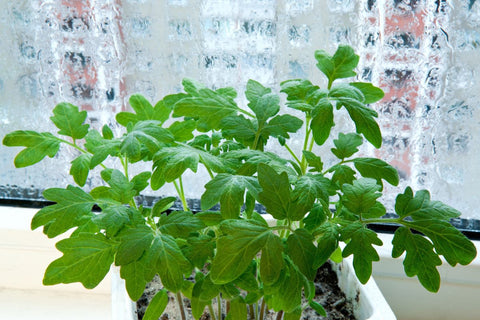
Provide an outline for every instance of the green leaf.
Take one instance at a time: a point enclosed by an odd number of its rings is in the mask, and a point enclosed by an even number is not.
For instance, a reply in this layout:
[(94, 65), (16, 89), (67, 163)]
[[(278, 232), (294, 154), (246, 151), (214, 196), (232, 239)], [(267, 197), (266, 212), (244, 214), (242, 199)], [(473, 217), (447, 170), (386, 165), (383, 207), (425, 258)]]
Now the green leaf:
[(331, 168), (328, 172), (334, 172), (334, 173), (332, 177), (332, 181), (338, 185), (340, 187), (344, 185), (345, 184), (352, 184), (355, 179), (355, 175), (356, 173), (353, 169), (348, 166), (344, 165), (336, 165)]
[(73, 177), (75, 182), (80, 186), (84, 186), (86, 182), (90, 169), (90, 164), (92, 157), (92, 155), (88, 154), (82, 154), (76, 158), (71, 162), (71, 166), (70, 173)]
[(284, 115), (278, 115), (271, 119), (262, 129), (261, 133), (266, 142), (268, 136), (278, 137), (282, 137), (287, 139), (290, 138), (289, 133), (294, 133), (298, 131), (301, 127), (303, 125), (303, 121), (291, 115), (286, 114)]
[(360, 102), (364, 102), (365, 99), (363, 94), (362, 91), (353, 86), (348, 85), (344, 84), (340, 84), (331, 88), (329, 91), (328, 96), (332, 98), (349, 98), (360, 101)]
[(44, 226), (48, 225), (48, 229), (43, 230), (50, 239), (72, 228), (86, 222), (81, 220), (82, 216), (90, 215), (92, 208), (95, 203), (94, 199), (80, 188), (69, 185), (66, 189), (56, 188), (47, 189), (43, 193), (44, 198), (57, 203), (43, 208), (33, 217), (31, 224), (32, 231), (40, 226)]
[(386, 214), (386, 210), (385, 206), (381, 203), (377, 201), (370, 209), (368, 212), (362, 214), (362, 218), (366, 219), (370, 219), (379, 218), (385, 215)]
[(294, 311), (301, 304), (302, 298), (302, 289), (304, 281), (304, 277), (291, 261), (287, 259), (286, 264), (282, 272), (282, 275), (279, 280), (271, 287), (265, 286), (265, 297), (268, 306), (278, 312), (278, 311), (282, 310), (287, 313)]
[(373, 245), (379, 246), (383, 245), (382, 241), (378, 238), (377, 234), (359, 222), (355, 222), (342, 229), (341, 241), (345, 241), (350, 240), (344, 249), (342, 254), (343, 258), (353, 254), (353, 265), (357, 276), (360, 282), (363, 284), (367, 283), (372, 273), (372, 261), (379, 261), (379, 256)]
[(122, 172), (116, 169), (112, 170), (110, 169), (106, 169), (101, 172), (102, 179), (107, 182), (110, 187), (107, 192), (105, 196), (109, 198), (119, 202), (123, 204), (127, 204), (131, 201), (134, 196), (138, 195), (139, 191), (135, 190), (135, 183), (128, 180)]
[(259, 192), (260, 186), (255, 178), (239, 175), (233, 175), (225, 173), (220, 173), (205, 185), (206, 190), (201, 199), (201, 206), (202, 210), (208, 210), (220, 201), (220, 210), (224, 219), (234, 219), (239, 216), (241, 207), (244, 202), (245, 189), (250, 190), (256, 194)]
[(145, 171), (138, 174), (131, 179), (131, 183), (133, 183), (133, 190), (135, 190), (138, 194), (146, 188), (147, 188), (149, 184), (148, 181), (149, 180), (151, 176), (151, 172), (147, 171)]
[(120, 241), (115, 258), (115, 265), (125, 265), (130, 263), (139, 259), (148, 248), (150, 248), (154, 235), (152, 229), (145, 225), (140, 225), (132, 228), (128, 228), (123, 232), (119, 235)]
[(403, 194), (398, 195), (396, 200), (395, 209), (396, 213), (403, 219), (410, 216), (412, 221), (402, 220), (402, 224), (418, 231), (426, 235), (432, 241), (437, 253), (444, 256), (447, 261), (450, 265), (454, 266), (458, 263), (465, 265), (471, 262), (477, 254), (475, 246), (459, 231), (449, 223), (450, 219), (460, 216), (460, 212), (438, 201), (431, 201), (429, 192), (425, 190), (420, 190), (413, 197), (413, 191), (408, 187)]
[(353, 70), (358, 66), (359, 56), (355, 54), (354, 50), (350, 46), (342, 45), (337, 48), (337, 50), (333, 56), (333, 57), (326, 52), (322, 50), (315, 51), (315, 57), (318, 62), (317, 67), (327, 76), (330, 85), (335, 80), (341, 78), (346, 78), (355, 76), (356, 74)]
[(355, 158), (353, 160), (355, 167), (360, 173), (364, 177), (376, 179), (377, 183), (382, 186), (382, 179), (388, 182), (393, 186), (397, 186), (399, 182), (399, 176), (397, 170), (393, 167), (384, 161), (379, 159), (373, 158)]
[(120, 149), (121, 153), (126, 154), (132, 162), (138, 161), (148, 156), (148, 159), (151, 159), (153, 155), (162, 147), (164, 143), (169, 143), (174, 141), (174, 136), (169, 130), (160, 127), (161, 122), (152, 120), (138, 121), (129, 131), (124, 138), (121, 144)]
[(174, 292), (178, 292), (182, 288), (184, 279), (183, 275), (191, 270), (190, 264), (181, 251), (173, 237), (169, 235), (164, 235), (160, 234), (155, 236), (151, 246), (146, 252), (148, 265), (152, 265), (154, 269), (159, 275), (162, 283), (167, 290)]
[(330, 180), (326, 178), (320, 174), (313, 175), (308, 173), (298, 178), (294, 185), (295, 187), (292, 193), (292, 200), (296, 202), (297, 208), (299, 211), (299, 215), (310, 211), (314, 203), (317, 199), (321, 199), (328, 203), (330, 194), (334, 194), (334, 190), (332, 190), (331, 184)]
[(283, 245), (281, 239), (277, 236), (273, 234), (269, 234), (266, 240), (264, 248), (262, 249), (262, 253), (260, 263), (260, 277), (263, 283), (267, 285), (274, 284), (278, 279), (284, 265), (284, 260), (282, 255), (283, 251)]
[(107, 274), (113, 261), (115, 244), (101, 234), (91, 235), (93, 234), (81, 234), (77, 237), (69, 238), (59, 241), (56, 245), (57, 249), (63, 253), (62, 257), (52, 262), (47, 269), (43, 281), (43, 285), (52, 285), (62, 283), (66, 283), (81, 282), (85, 288), (91, 289), (97, 286), (104, 278)]
[(438, 292), (440, 285), (440, 276), (436, 267), (442, 264), (441, 260), (435, 252), (432, 243), (420, 235), (411, 233), (409, 229), (405, 227), (401, 227), (396, 230), (392, 243), (393, 244), (392, 257), (397, 258), (403, 254), (406, 250), (406, 255), (403, 262), (405, 273), (410, 277), (417, 276), (421, 284), (428, 290), (432, 292)]
[(316, 155), (312, 152), (305, 150), (302, 151), (302, 152), (304, 156), (307, 161), (308, 165), (313, 168), (309, 171), (320, 172), (322, 172), (323, 168), (323, 162), (322, 162), (320, 157)]
[(234, 139), (246, 146), (252, 147), (255, 139), (257, 129), (251, 120), (247, 119), (242, 115), (228, 116), (221, 120), (221, 124), (222, 132), (223, 136), (228, 139)]
[(196, 128), (196, 123), (194, 120), (190, 119), (189, 120), (181, 121), (176, 121), (167, 129), (173, 134), (175, 141), (185, 142), (194, 138), (193, 132)]
[(226, 169), (221, 159), (205, 151), (183, 144), (173, 147), (166, 147), (157, 152), (154, 158), (154, 170), (159, 172), (157, 177), (154, 171), (152, 178), (152, 185), (155, 179), (161, 178), (168, 182), (171, 182), (180, 177), (184, 173), (187, 168), (195, 172), (197, 171), (198, 163), (201, 162), (212, 171), (219, 172), (224, 172)]
[[(267, 119), (272, 117), (278, 113), (280, 109), (279, 105), (280, 101), (279, 97), (275, 94), (270, 92), (272, 90), (263, 87), (264, 91), (263, 95), (254, 96), (259, 92), (249, 94), (251, 100), (249, 99), (250, 103), (248, 105), (250, 109), (254, 112), (258, 121), (259, 125), (265, 123)], [(247, 83), (247, 85), (247, 91), (249, 88)], [(251, 83), (252, 79), (248, 82)], [(259, 83), (256, 84), (259, 85)]]
[(99, 227), (101, 229), (105, 229), (106, 235), (110, 237), (116, 235), (119, 230), (126, 224), (130, 222), (129, 212), (129, 208), (123, 205), (119, 204), (100, 204), (102, 212), (94, 217), (93, 220)]
[(158, 291), (152, 299), (149, 304), (146, 310), (144, 315), (143, 320), (158, 320), (161, 316), (165, 309), (169, 301), (169, 299), (168, 294), (166, 290), (162, 289), (163, 290)]
[(324, 223), (331, 214), (328, 208), (328, 204), (322, 201), (322, 205), (318, 204), (314, 204), (308, 215), (303, 219), (304, 227), (309, 231), (311, 231), (315, 229)]
[(309, 306), (313, 309), (314, 309), (317, 314), (323, 317), (327, 317), (327, 314), (325, 310), (322, 305), (315, 301), (311, 300), (310, 302), (309, 300)]
[(362, 101), (366, 104), (369, 104), (374, 103), (381, 100), (384, 96), (384, 94), (383, 90), (379, 88), (374, 86), (370, 83), (360, 82), (352, 82), (348, 84), (360, 90), (362, 93), (364, 97), (364, 101)]
[(181, 248), (186, 258), (196, 267), (200, 269), (204, 268), (205, 265), (208, 259), (212, 258), (214, 256), (215, 240), (209, 236), (205, 235), (201, 235), (197, 237), (191, 237), (187, 239), (187, 245)]
[(102, 135), (104, 139), (110, 140), (114, 138), (113, 132), (109, 126), (105, 124), (102, 128)]
[(87, 150), (93, 154), (90, 164), (90, 169), (94, 168), (105, 160), (109, 156), (116, 156), (119, 154), (122, 141), (118, 139), (109, 140), (102, 137), (98, 132), (94, 130), (90, 130), (85, 138), (86, 142), (85, 146)]
[(312, 119), (310, 127), (311, 127), (313, 135), (315, 141), (318, 145), (322, 145), (328, 138), (330, 134), (331, 128), (335, 125), (334, 123), (333, 106), (330, 101), (326, 98), (321, 98), (318, 102), (312, 112)]
[(246, 270), (255, 256), (264, 246), (271, 233), (270, 229), (266, 226), (262, 226), (252, 221), (234, 220), (226, 220), (219, 225), (224, 235), (217, 240), (217, 252), (211, 266), (211, 278), (214, 283), (219, 284), (225, 284), (235, 280)]
[(196, 96), (191, 96), (180, 100), (175, 104), (173, 116), (176, 117), (183, 116), (198, 119), (198, 130), (203, 131), (216, 130), (220, 129), (220, 123), (222, 119), (228, 116), (236, 114), (239, 109), (238, 107), (230, 95), (220, 92), (211, 90), (203, 87), (196, 92), (192, 92)]
[(292, 260), (298, 268), (308, 280), (313, 281), (316, 274), (316, 270), (313, 265), (317, 249), (313, 243), (313, 236), (306, 230), (302, 228), (298, 228), (287, 238), (287, 253)]
[(477, 252), (474, 244), (457, 229), (448, 222), (435, 219), (436, 218), (426, 217), (420, 221), (418, 216), (413, 222), (405, 222), (404, 225), (425, 234), (433, 243), (435, 247), (435, 251), (440, 255), (443, 255), (447, 261), (451, 266), (455, 266), (458, 263), (465, 265), (469, 264), (476, 256)]
[(217, 225), (224, 220), (220, 212), (216, 211), (206, 211), (204, 212), (199, 212), (195, 214), (199, 219), (203, 221), (203, 223), (207, 226), (212, 226)]
[(166, 197), (161, 199), (155, 203), (152, 209), (152, 216), (154, 216), (158, 217), (164, 212), (171, 208), (177, 199), (176, 197)]
[(79, 111), (78, 107), (68, 103), (60, 103), (54, 108), (53, 113), (55, 115), (50, 118), (55, 125), (60, 129), (58, 132), (61, 135), (65, 135), (73, 138), (74, 139), (82, 139), (87, 133), (89, 128), (89, 124), (83, 124), (87, 116), (87, 111)]
[(129, 102), (135, 112), (136, 113), (124, 112), (120, 112), (116, 115), (116, 119), (118, 123), (126, 127), (127, 127), (129, 123), (135, 124), (140, 121), (147, 120), (154, 120), (158, 121), (162, 123), (167, 119), (171, 111), (171, 107), (169, 107), (165, 104), (163, 100), (159, 101), (154, 108), (146, 98), (139, 94), (135, 94), (130, 97)]
[(230, 301), (230, 309), (227, 315), (226, 320), (247, 320), (247, 306), (245, 302), (244, 302), (242, 298), (238, 297)]
[(351, 118), (355, 124), (357, 133), (363, 134), (366, 139), (376, 148), (380, 148), (382, 142), (382, 138), (379, 126), (375, 119), (378, 115), (376, 111), (367, 107), (361, 102), (357, 100), (349, 98), (345, 98), (338, 98), (339, 103), (346, 108)]
[(331, 149), (332, 153), (338, 158), (342, 160), (349, 157), (358, 152), (358, 146), (362, 145), (363, 141), (362, 137), (360, 135), (353, 133), (344, 134), (340, 132), (338, 139), (333, 140), (336, 147)]
[(326, 222), (317, 229), (315, 230), (314, 235), (317, 240), (317, 248), (315, 254), (313, 266), (316, 270), (320, 267), (329, 259), (332, 254), (338, 247), (338, 243), (340, 235), (340, 230), (339, 226), (335, 224), (330, 222)]
[(287, 174), (284, 172), (277, 174), (274, 169), (264, 164), (258, 164), (258, 180), (262, 190), (258, 195), (260, 204), (261, 202), (266, 208), (267, 212), (271, 214), (277, 220), (285, 219), (289, 215), (291, 206), (290, 191), (290, 185)]
[[(134, 301), (140, 299), (142, 295), (145, 290), (147, 282), (153, 278), (153, 274), (148, 271), (152, 268), (147, 264), (145, 256), (143, 256), (139, 259), (128, 264), (120, 266), (120, 274), (121, 278), (125, 280), (125, 286), (128, 294), (130, 298)], [(149, 274), (152, 278), (147, 278)]]
[(57, 154), (60, 146), (60, 140), (48, 132), (40, 133), (33, 131), (13, 131), (5, 136), (3, 140), (3, 144), (10, 147), (17, 146), (27, 147), (18, 153), (14, 160), (15, 167), (20, 168), (30, 166), (42, 160), (47, 156), (51, 158)]
[(187, 238), (189, 235), (191, 233), (204, 228), (205, 226), (201, 220), (190, 212), (184, 211), (175, 211), (167, 215), (165, 214), (160, 217), (159, 226), (159, 230), (164, 234), (170, 235), (175, 238)]
[(404, 193), (397, 196), (395, 206), (395, 211), (402, 219), (410, 215), (415, 218), (421, 219), (425, 219), (426, 217), (448, 221), (450, 219), (460, 217), (461, 213), (455, 209), (438, 201), (430, 201), (430, 193), (426, 190), (417, 191), (414, 196), (411, 188), (407, 187)]
[(353, 185), (348, 184), (344, 184), (342, 188), (344, 194), (341, 200), (345, 207), (352, 212), (356, 214), (360, 214), (368, 212), (376, 203), (376, 199), (380, 197), (381, 193), (377, 192), (382, 188), (377, 184), (375, 180), (368, 178), (362, 178), (358, 180), (354, 180)]

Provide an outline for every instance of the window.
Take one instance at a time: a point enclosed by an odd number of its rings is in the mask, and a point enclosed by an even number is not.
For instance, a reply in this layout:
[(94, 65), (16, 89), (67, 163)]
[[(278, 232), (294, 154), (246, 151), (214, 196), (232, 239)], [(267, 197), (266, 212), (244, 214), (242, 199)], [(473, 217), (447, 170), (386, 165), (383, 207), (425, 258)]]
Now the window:
[[(462, 210), (465, 219), (480, 219), (478, 208), (478, 191), (480, 187), (480, 105), (480, 5), (477, 1), (351, 0), (241, 0), (136, 0), (4, 1), (0, 3), (0, 28), (5, 31), (0, 41), (0, 134), (24, 128), (47, 131), (54, 131), (47, 121), (56, 103), (66, 100), (90, 111), (92, 125), (98, 127), (113, 121), (112, 112), (128, 109), (128, 96), (139, 91), (152, 101), (160, 100), (165, 94), (181, 90), (181, 79), (189, 76), (211, 87), (233, 86), (240, 92), (250, 77), (278, 91), (280, 82), (288, 78), (308, 78), (320, 84), (324, 81), (316, 70), (313, 54), (318, 48), (333, 52), (339, 43), (351, 44), (361, 56), (358, 78), (373, 81), (386, 91), (385, 99), (374, 107), (380, 114), (384, 142), (381, 150), (362, 150), (367, 154), (375, 153), (397, 167), (402, 177), (401, 188), (410, 184), (416, 189), (429, 188), (434, 197)], [(47, 160), (30, 168), (14, 170), (12, 158), (18, 150), (1, 147), (0, 166), (0, 197), (6, 199), (41, 199), (41, 190), (49, 187), (68, 184), (72, 179), (68, 175), (69, 154), (61, 156), (66, 169), (59, 170), (59, 163)], [(204, 188), (200, 183), (197, 190), (187, 196), (198, 199)], [(245, 98), (240, 95), (238, 99), (240, 106)]]

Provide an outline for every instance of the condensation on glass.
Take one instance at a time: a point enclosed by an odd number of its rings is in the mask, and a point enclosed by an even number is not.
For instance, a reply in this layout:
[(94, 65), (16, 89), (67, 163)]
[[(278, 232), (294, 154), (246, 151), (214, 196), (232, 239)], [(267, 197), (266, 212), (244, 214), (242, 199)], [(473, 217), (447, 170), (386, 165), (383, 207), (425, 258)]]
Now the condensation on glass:
[[(242, 92), (248, 79), (252, 78), (278, 91), (280, 81), (290, 78), (306, 78), (325, 86), (325, 81), (316, 69), (313, 54), (318, 48), (333, 52), (339, 43), (351, 44), (361, 56), (357, 78), (374, 82), (386, 91), (385, 100), (373, 106), (379, 113), (384, 140), (381, 150), (366, 148), (361, 152), (384, 158), (398, 168), (402, 179), (399, 188), (389, 188), (392, 194), (411, 184), (416, 189), (429, 188), (434, 197), (460, 209), (466, 218), (480, 218), (477, 208), (480, 185), (480, 112), (478, 106), (480, 87), (480, 5), (477, 1), (325, 0), (182, 0), (12, 1), (0, 0), (0, 48), (0, 135), (18, 129), (31, 128), (37, 130), (56, 131), (47, 121), (56, 103), (68, 100), (91, 113), (90, 123), (95, 127), (113, 123), (112, 113), (128, 109), (128, 95), (142, 93), (153, 102), (170, 93), (180, 91), (182, 77), (194, 78), (213, 88), (231, 86)], [(1, 146), (0, 161), (0, 198), (40, 198), (42, 189), (73, 182), (67, 173), (74, 151), (67, 151), (53, 161), (49, 159), (30, 168), (14, 170), (12, 160), (17, 150)], [(195, 179), (195, 187), (186, 196), (199, 199), (204, 186)], [(354, 131), (351, 122), (337, 116), (336, 122)], [(292, 145), (298, 151), (301, 146), (301, 135), (296, 135)], [(321, 155), (326, 154), (331, 146), (316, 151)], [(245, 104), (245, 97), (239, 93), (238, 103)], [(172, 191), (161, 189), (157, 195)], [(387, 200), (392, 204), (394, 199), (391, 195)], [(324, 162), (333, 161), (324, 155)], [(91, 186), (99, 182), (89, 180)]]

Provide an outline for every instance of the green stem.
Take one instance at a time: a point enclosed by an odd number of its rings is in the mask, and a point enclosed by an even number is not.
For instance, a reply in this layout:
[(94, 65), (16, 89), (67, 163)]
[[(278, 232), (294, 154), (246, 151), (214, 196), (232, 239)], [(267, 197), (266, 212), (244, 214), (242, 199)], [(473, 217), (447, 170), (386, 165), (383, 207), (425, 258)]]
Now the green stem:
[(183, 298), (180, 292), (177, 292), (176, 295), (176, 299), (180, 310), (181, 318), (183, 320), (187, 320), (186, 317), (185, 311), (183, 303)]
[[(76, 149), (82, 153), (87, 154), (92, 154), (92, 153), (82, 148), (75, 143), (70, 142), (70, 141), (59, 138), (57, 138), (59, 141), (64, 143)], [(105, 165), (101, 163), (100, 166), (105, 169), (106, 169), (106, 167)]]
[[(216, 318), (214, 310), (211, 301), (208, 306), (208, 307), (210, 314), (212, 320), (216, 320)], [(220, 317), (219, 319), (221, 319)]]
[(180, 187), (177, 183), (177, 181), (173, 181), (173, 183), (177, 192), (182, 203), (183, 209), (185, 211), (189, 211), (188, 206), (184, 195), (182, 182), (181, 181), (181, 176), (179, 179), (180, 183)]
[(299, 165), (300, 167), (302, 166), (302, 162), (301, 161), (295, 154), (291, 148), (286, 144), (284, 145), (287, 150), (292, 156)]
[[(305, 138), (304, 141), (303, 150), (307, 150), (309, 143), (311, 131), (311, 129), (309, 128), (311, 120), (310, 116), (308, 116), (307, 115), (306, 120)], [(306, 158), (302, 152), (302, 157), (300, 166), (303, 174), (305, 174), (307, 169), (308, 165)]]

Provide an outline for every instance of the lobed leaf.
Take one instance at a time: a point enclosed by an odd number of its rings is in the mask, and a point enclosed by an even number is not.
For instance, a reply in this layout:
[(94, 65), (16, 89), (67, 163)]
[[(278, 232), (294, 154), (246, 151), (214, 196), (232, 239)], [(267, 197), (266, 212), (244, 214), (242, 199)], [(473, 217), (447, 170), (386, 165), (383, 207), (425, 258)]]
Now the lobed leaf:
[(87, 115), (87, 111), (79, 111), (79, 108), (69, 103), (64, 103), (59, 104), (54, 108), (53, 113), (55, 115), (50, 118), (55, 125), (60, 129), (58, 132), (61, 135), (65, 135), (70, 137), (74, 139), (82, 139), (87, 133), (89, 128), (89, 124), (83, 124), (86, 119)]
[(376, 204), (376, 199), (380, 197), (382, 193), (379, 193), (380, 187), (374, 179), (366, 178), (361, 178), (361, 179), (353, 181), (353, 185), (347, 184), (343, 184), (342, 189), (344, 194), (341, 200), (345, 207), (352, 212), (356, 214), (360, 214), (369, 212), (372, 207)]
[(206, 190), (201, 198), (201, 206), (202, 210), (207, 210), (211, 208), (220, 201), (220, 210), (224, 219), (233, 219), (238, 218), (242, 206), (244, 202), (244, 196), (246, 188), (255, 194), (259, 192), (260, 187), (256, 178), (239, 175), (234, 175), (226, 173), (220, 173), (211, 180), (205, 185)]
[(331, 56), (326, 52), (322, 50), (315, 51), (315, 57), (317, 61), (317, 67), (327, 76), (330, 85), (335, 80), (341, 78), (346, 78), (355, 76), (356, 74), (353, 70), (358, 66), (359, 56), (355, 54), (354, 50), (350, 47), (345, 45), (340, 45), (333, 56)]
[(402, 255), (406, 250), (406, 254), (403, 263), (406, 274), (410, 277), (417, 276), (421, 284), (428, 290), (432, 292), (438, 292), (440, 285), (440, 275), (436, 267), (442, 264), (442, 262), (435, 251), (432, 243), (420, 235), (411, 233), (409, 229), (405, 227), (401, 227), (396, 230), (392, 243), (393, 244), (392, 257), (396, 258)]
[(38, 211), (32, 220), (31, 225), (32, 230), (33, 230), (41, 226), (48, 226), (48, 228), (44, 229), (44, 232), (50, 239), (65, 232), (72, 228), (88, 222), (88, 220), (80, 220), (84, 216), (89, 216), (95, 201), (92, 196), (77, 187), (69, 185), (66, 189), (56, 188), (51, 188), (44, 191), (43, 196), (50, 201), (57, 202), (55, 204), (45, 207)]
[(331, 149), (332, 153), (338, 158), (342, 160), (350, 157), (358, 151), (358, 147), (363, 144), (363, 140), (361, 136), (357, 134), (353, 133), (343, 134), (344, 133), (339, 133), (338, 139), (335, 139), (334, 142), (336, 148)]
[(382, 185), (382, 179), (388, 182), (393, 186), (397, 186), (399, 182), (399, 176), (397, 170), (393, 167), (384, 161), (376, 158), (355, 158), (353, 160), (355, 167), (360, 173), (363, 177), (372, 178), (376, 180), (379, 185)]
[(60, 140), (48, 132), (40, 133), (33, 131), (18, 131), (14, 131), (6, 135), (3, 140), (3, 144), (7, 146), (22, 146), (26, 148), (18, 153), (14, 160), (15, 168), (21, 168), (30, 166), (41, 161), (47, 156), (51, 158), (57, 154), (60, 146)]
[(250, 220), (226, 220), (219, 225), (224, 235), (217, 239), (217, 252), (212, 262), (210, 272), (212, 281), (217, 284), (225, 284), (235, 280), (246, 270), (257, 253), (265, 246), (266, 242), (270, 236), (271, 232), (268, 226), (262, 226)]
[(69, 238), (59, 241), (56, 245), (57, 249), (63, 253), (62, 257), (52, 262), (47, 269), (43, 281), (43, 285), (52, 285), (62, 283), (68, 283), (79, 282), (83, 284), (85, 288), (90, 289), (96, 287), (107, 274), (114, 259), (114, 255), (115, 243), (108, 239), (103, 234), (93, 234), (83, 233), (77, 237)]
[(373, 246), (374, 245), (380, 246), (383, 244), (375, 232), (367, 228), (359, 222), (355, 222), (342, 229), (341, 240), (343, 241), (350, 240), (347, 244), (343, 251), (342, 256), (347, 257), (353, 254), (353, 265), (357, 276), (360, 282), (363, 284), (367, 283), (372, 273), (372, 262), (380, 259), (377, 252)]

